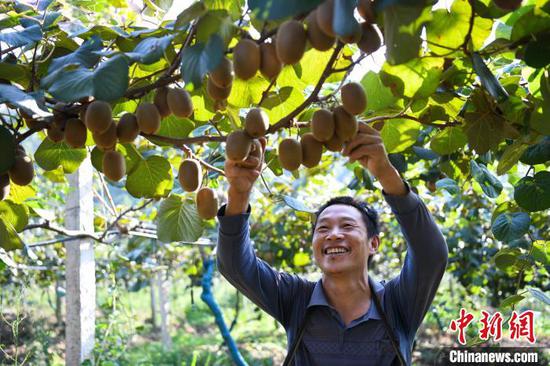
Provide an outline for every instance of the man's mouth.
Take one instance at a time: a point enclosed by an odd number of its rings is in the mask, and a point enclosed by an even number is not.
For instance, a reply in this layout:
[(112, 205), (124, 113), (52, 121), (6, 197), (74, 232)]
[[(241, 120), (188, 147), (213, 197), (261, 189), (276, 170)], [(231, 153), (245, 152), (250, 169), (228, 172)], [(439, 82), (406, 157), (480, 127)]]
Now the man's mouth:
[(342, 247), (329, 247), (324, 250), (324, 254), (327, 255), (343, 255), (349, 253), (350, 251), (349, 249)]

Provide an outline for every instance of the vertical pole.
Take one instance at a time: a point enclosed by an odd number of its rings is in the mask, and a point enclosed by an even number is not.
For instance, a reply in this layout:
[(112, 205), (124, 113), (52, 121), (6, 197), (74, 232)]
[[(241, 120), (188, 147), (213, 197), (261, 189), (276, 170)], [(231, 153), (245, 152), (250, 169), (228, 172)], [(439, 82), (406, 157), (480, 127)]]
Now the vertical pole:
[[(96, 293), (95, 280), (94, 242), (90, 239), (75, 239), (65, 243), (66, 255), (66, 366), (79, 366), (84, 360), (91, 359), (94, 346)], [(88, 157), (82, 163), (78, 170), (68, 176), (70, 191), (67, 199), (65, 220), (66, 228), (72, 230), (79, 230), (92, 233), (94, 231), (93, 224), (93, 195), (92, 190), (93, 174), (91, 162)]]
[(150, 282), (150, 289), (151, 309), (151, 319), (153, 331), (157, 329), (156, 313), (157, 315), (157, 304), (155, 290), (155, 279), (151, 277)]
[(172, 344), (169, 329), (169, 282), (166, 278), (166, 270), (159, 270), (157, 273), (157, 286), (159, 293), (159, 298), (158, 296), (161, 322), (161, 339), (163, 346), (166, 350), (170, 350), (172, 348)]

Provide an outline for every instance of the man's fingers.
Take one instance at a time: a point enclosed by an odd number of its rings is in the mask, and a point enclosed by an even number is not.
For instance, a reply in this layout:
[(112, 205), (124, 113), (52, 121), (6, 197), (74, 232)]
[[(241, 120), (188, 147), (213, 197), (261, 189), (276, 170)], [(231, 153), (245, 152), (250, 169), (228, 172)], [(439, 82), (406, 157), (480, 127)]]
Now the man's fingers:
[(343, 150), (343, 155), (346, 156), (350, 154), (354, 149), (361, 145), (376, 144), (381, 143), (382, 141), (381, 137), (373, 135), (360, 133), (354, 139), (347, 143), (346, 144)]
[(380, 144), (374, 144), (372, 145), (363, 145), (355, 149), (349, 156), (349, 157), (353, 159), (358, 160), (366, 156), (368, 157), (369, 156), (374, 153), (382, 150), (384, 145)]
[(361, 120), (358, 124), (358, 131), (361, 132), (371, 134), (379, 135), (380, 133), (379, 131), (362, 121)]

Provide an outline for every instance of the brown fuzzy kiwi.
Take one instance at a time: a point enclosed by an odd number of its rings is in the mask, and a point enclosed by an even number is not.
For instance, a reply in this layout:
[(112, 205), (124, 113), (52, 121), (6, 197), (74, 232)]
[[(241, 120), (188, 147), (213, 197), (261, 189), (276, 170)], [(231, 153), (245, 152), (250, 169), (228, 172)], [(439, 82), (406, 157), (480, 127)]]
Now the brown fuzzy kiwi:
[(124, 156), (119, 152), (114, 150), (104, 152), (103, 160), (103, 164), (102, 168), (105, 176), (112, 181), (118, 181), (123, 178), (126, 173), (126, 165)]
[(116, 127), (117, 131), (116, 131), (118, 139), (121, 143), (126, 143), (133, 142), (139, 134), (139, 127), (137, 123), (137, 117), (132, 113), (125, 113), (120, 119)]
[(263, 76), (270, 80), (271, 80), (279, 74), (283, 67), (281, 61), (278, 59), (275, 45), (272, 43), (262, 43), (260, 46), (261, 59), (260, 66), (260, 71)]
[(307, 34), (302, 23), (296, 20), (288, 20), (279, 26), (277, 33), (276, 40), (275, 39), (277, 58), (284, 64), (291, 65), (299, 62), (303, 55), (304, 54), (307, 42)]
[(358, 130), (358, 123), (355, 117), (347, 112), (342, 106), (338, 106), (333, 112), (335, 123), (335, 133), (342, 141), (346, 142), (352, 139), (356, 134)]
[(269, 118), (265, 111), (259, 108), (252, 108), (247, 114), (245, 120), (245, 129), (249, 136), (257, 138), (265, 135), (269, 126)]
[(117, 142), (117, 126), (113, 120), (108, 129), (104, 132), (100, 134), (95, 133), (91, 134), (96, 145), (100, 148), (104, 150), (109, 150), (114, 149)]
[(9, 196), (10, 190), (10, 183), (9, 174), (4, 174), (0, 175), (0, 200), (2, 200)]
[(186, 90), (179, 88), (170, 88), (167, 93), (167, 103), (169, 107), (171, 112), (176, 116), (182, 118), (186, 118), (190, 117), (193, 113), (193, 105), (192, 101), (191, 96)]
[(334, 135), (329, 141), (323, 142), (328, 151), (338, 152), (342, 150), (344, 145), (344, 141), (339, 137), (335, 134)]
[(207, 187), (203, 187), (197, 192), (196, 197), (196, 204), (198, 215), (203, 219), (208, 220), (216, 217), (218, 209), (218, 199), (215, 192), (211, 188)]
[(316, 10), (317, 23), (322, 32), (331, 37), (336, 37), (333, 28), (334, 4), (334, 0), (325, 0)]
[(93, 133), (101, 133), (105, 131), (110, 126), (112, 118), (112, 112), (111, 108), (109, 104), (103, 101), (96, 100), (88, 105), (86, 112), (85, 121), (86, 127)]
[(74, 148), (79, 148), (84, 147), (86, 142), (87, 136), (87, 130), (85, 125), (80, 119), (76, 118), (71, 118), (67, 120), (65, 127), (64, 136), (65, 142), (70, 146)]
[(354, 82), (350, 82), (345, 85), (341, 88), (341, 97), (344, 109), (349, 113), (353, 115), (357, 115), (363, 113), (367, 106), (367, 97), (365, 92), (362, 86), (358, 83)]
[(18, 150), (15, 155), (15, 159), (14, 163), (8, 172), (10, 180), (14, 183), (18, 185), (23, 186), (30, 184), (34, 176), (34, 170), (33, 163), (30, 157), (29, 158), (23, 150)]
[(301, 135), (300, 143), (302, 148), (302, 164), (307, 167), (311, 168), (315, 166), (320, 162), (322, 155), (323, 147), (323, 143), (317, 141), (311, 132)]
[(357, 8), (358, 12), (363, 19), (367, 22), (372, 24), (376, 22), (376, 14), (374, 8), (374, 4), (372, 0), (359, 0), (358, 3)]
[(310, 43), (312, 47), (316, 49), (321, 51), (325, 51), (329, 49), (333, 46), (335, 42), (335, 38), (327, 35), (319, 28), (317, 21), (317, 10), (314, 10), (306, 17), (305, 22), (307, 30), (307, 36)]
[(225, 100), (214, 100), (214, 110), (217, 111), (225, 111), (227, 107), (227, 100), (223, 99)]
[(185, 191), (192, 192), (196, 191), (200, 184), (202, 176), (202, 169), (200, 164), (198, 160), (194, 159), (183, 159), (179, 167), (178, 176), (179, 183)]
[(311, 123), (311, 128), (313, 135), (318, 141), (323, 142), (330, 140), (333, 136), (335, 131), (335, 123), (333, 114), (329, 111), (325, 109), (321, 109), (316, 111), (313, 115)]
[(233, 68), (233, 64), (227, 57), (223, 57), (219, 65), (211, 72), (210, 72), (209, 76), (213, 83), (218, 87), (223, 89), (231, 86), (234, 78)]
[(51, 123), (47, 130), (47, 137), (52, 141), (57, 143), (63, 141), (64, 137), (64, 131), (55, 123)]
[(260, 60), (261, 58), (259, 46), (252, 40), (248, 39), (241, 39), (233, 49), (233, 63), (235, 75), (241, 79), (247, 80), (253, 77), (260, 68)]
[(379, 34), (374, 26), (369, 23), (365, 22), (361, 24), (362, 34), (361, 38), (357, 44), (358, 48), (362, 51), (368, 54), (372, 53), (376, 51), (380, 48), (382, 42)]
[(88, 106), (89, 105), (82, 105), (80, 110), (79, 111), (79, 118), (84, 124), (85, 122), (86, 114)]
[(351, 43), (356, 43), (360, 41), (362, 36), (362, 29), (359, 23), (354, 19), (353, 18), (354, 29), (352, 33), (346, 36), (339, 37), (340, 40), (344, 43), (350, 44)]
[(226, 143), (226, 149), (225, 151), (227, 159), (235, 161), (241, 161), (245, 159), (250, 152), (252, 144), (252, 139), (244, 130), (238, 130), (231, 133), (227, 136)]
[(284, 138), (280, 143), (278, 149), (279, 160), (283, 168), (287, 170), (292, 171), (298, 169), (302, 161), (302, 148), (300, 142), (294, 139), (290, 138)]
[(522, 0), (493, 0), (494, 4), (498, 7), (503, 10), (512, 11), (517, 9), (521, 6)]
[(161, 117), (155, 105), (151, 103), (147, 102), (143, 102), (136, 108), (136, 116), (138, 125), (141, 132), (148, 134), (153, 134), (157, 132), (160, 127)]
[(167, 94), (169, 89), (166, 87), (161, 87), (156, 90), (154, 98), (154, 102), (153, 102), (157, 108), (161, 117), (161, 118), (165, 118), (171, 114), (171, 111), (167, 101)]
[(228, 98), (231, 93), (231, 91), (232, 85), (230, 85), (226, 88), (221, 88), (217, 86), (216, 85), (211, 79), (212, 78), (208, 78), (207, 83), (206, 89), (207, 93), (213, 100), (218, 101), (224, 100)]

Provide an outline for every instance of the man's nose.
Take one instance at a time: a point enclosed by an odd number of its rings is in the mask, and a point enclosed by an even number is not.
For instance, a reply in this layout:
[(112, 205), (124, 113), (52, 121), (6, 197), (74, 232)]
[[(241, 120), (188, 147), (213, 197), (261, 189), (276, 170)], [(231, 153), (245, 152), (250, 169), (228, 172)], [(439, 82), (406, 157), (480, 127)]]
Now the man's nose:
[(339, 227), (337, 226), (334, 227), (329, 229), (329, 231), (326, 237), (327, 240), (335, 240), (343, 238), (343, 234)]

